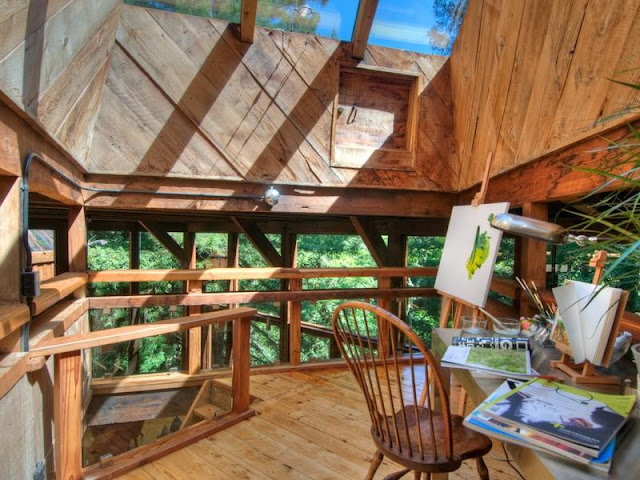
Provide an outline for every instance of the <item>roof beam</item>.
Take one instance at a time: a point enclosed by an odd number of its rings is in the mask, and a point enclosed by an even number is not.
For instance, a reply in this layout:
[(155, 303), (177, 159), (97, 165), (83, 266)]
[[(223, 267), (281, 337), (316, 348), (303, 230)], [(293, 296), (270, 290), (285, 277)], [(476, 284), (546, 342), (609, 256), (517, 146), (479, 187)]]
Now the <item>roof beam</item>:
[(284, 265), (282, 256), (277, 251), (273, 245), (266, 236), (256, 222), (238, 218), (236, 217), (232, 217), (234, 222), (246, 236), (271, 267), (281, 267)]
[(240, 33), (241, 41), (250, 43), (254, 43), (254, 38), (256, 22), (257, 8), (257, 0), (242, 0), (241, 8)]
[(361, 59), (363, 58), (372, 26), (373, 21), (378, 4), (378, 0), (360, 0), (356, 21), (352, 37), (352, 53), (353, 57)]
[(183, 266), (188, 266), (189, 262), (189, 256), (187, 251), (182, 247), (165, 231), (157, 224), (149, 222), (144, 222), (140, 221), (141, 225), (158, 240), (158, 242), (170, 252), (174, 257), (180, 261)]
[(372, 219), (361, 217), (352, 216), (350, 219), (355, 229), (363, 240), (374, 260), (379, 267), (387, 266), (389, 261), (389, 251), (387, 246), (384, 242), (380, 233), (377, 229)]

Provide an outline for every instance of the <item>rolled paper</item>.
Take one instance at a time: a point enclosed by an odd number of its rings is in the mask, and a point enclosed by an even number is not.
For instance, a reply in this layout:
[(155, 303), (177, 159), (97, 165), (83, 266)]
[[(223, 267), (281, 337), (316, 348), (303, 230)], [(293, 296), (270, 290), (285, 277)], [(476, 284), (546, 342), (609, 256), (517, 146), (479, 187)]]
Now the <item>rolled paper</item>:
[(454, 336), (452, 340), (452, 345), (474, 347), (489, 348), (511, 350), (527, 350), (529, 347), (529, 342), (527, 338), (511, 337), (468, 337)]

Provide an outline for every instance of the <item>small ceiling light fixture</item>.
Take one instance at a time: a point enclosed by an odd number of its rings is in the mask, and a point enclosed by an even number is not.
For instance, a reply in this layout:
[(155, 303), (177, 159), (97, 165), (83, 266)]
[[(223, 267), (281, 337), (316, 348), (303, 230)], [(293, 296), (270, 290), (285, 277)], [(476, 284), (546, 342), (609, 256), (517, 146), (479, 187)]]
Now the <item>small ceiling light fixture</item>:
[(532, 238), (559, 245), (569, 242), (574, 242), (581, 246), (598, 241), (598, 237), (590, 237), (583, 235), (574, 235), (567, 232), (562, 226), (552, 223), (540, 220), (507, 213), (503, 213), (494, 216), (490, 223), (493, 227), (508, 233), (515, 235)]
[(272, 185), (265, 193), (263, 200), (267, 205), (271, 207), (275, 206), (279, 202), (280, 198), (280, 191), (276, 190)]

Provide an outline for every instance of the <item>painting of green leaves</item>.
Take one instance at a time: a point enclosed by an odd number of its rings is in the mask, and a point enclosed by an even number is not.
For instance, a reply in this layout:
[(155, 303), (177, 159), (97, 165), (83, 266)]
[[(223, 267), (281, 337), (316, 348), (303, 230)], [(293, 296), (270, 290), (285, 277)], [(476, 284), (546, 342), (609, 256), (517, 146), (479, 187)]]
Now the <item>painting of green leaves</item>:
[(473, 365), (520, 374), (527, 374), (526, 352), (522, 351), (479, 348), (472, 348), (467, 358), (467, 363)]

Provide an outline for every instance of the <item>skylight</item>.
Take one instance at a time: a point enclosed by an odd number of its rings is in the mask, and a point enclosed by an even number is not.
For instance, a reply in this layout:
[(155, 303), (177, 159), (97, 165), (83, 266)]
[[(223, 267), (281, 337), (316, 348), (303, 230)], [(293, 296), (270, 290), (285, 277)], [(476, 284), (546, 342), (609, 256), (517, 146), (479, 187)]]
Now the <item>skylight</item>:
[(460, 25), (468, 0), (379, 0), (368, 44), (376, 45), (429, 54), (449, 55)]
[[(379, 0), (369, 40), (370, 44), (424, 53), (449, 55), (468, 0)], [(351, 41), (360, 0), (258, 0), (257, 25), (269, 28), (317, 35), (338, 40)], [(225, 20), (239, 24), (242, 7), (242, 0), (125, 0), (125, 3), (168, 11)]]

